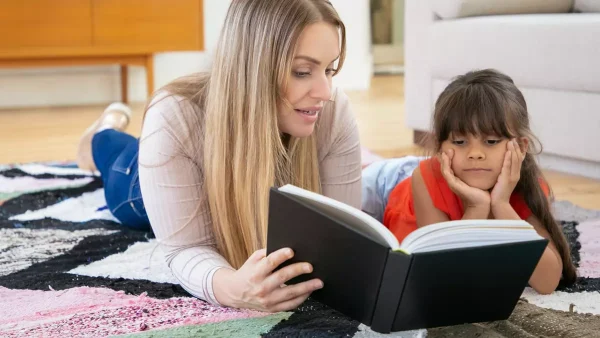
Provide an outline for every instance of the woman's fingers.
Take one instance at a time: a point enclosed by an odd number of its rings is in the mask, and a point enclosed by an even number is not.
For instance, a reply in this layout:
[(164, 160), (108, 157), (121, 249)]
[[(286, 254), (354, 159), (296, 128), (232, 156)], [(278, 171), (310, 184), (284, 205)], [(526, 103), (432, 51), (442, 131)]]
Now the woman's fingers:
[(301, 283), (290, 285), (273, 290), (272, 294), (270, 295), (274, 301), (272, 303), (276, 304), (282, 303), (302, 296), (306, 294), (310, 294), (315, 291), (323, 287), (323, 283), (318, 279), (313, 279)]
[(249, 258), (247, 261), (253, 262), (257, 262), (264, 258), (266, 255), (266, 249), (263, 248), (263, 249), (256, 250)]
[(273, 252), (259, 261), (258, 262), (258, 269), (256, 272), (261, 276), (265, 277), (273, 271), (280, 265), (287, 260), (293, 257), (293, 251), (288, 248), (283, 248)]
[(279, 288), (283, 284), (287, 283), (289, 280), (294, 278), (300, 275), (312, 272), (312, 266), (308, 263), (295, 263), (284, 267), (268, 276), (263, 282), (262, 286), (267, 290), (273, 290)]
[(268, 311), (275, 312), (288, 311), (296, 308), (304, 302), (310, 295), (310, 293), (306, 293), (299, 296), (295, 298), (279, 303), (276, 304), (270, 307), (269, 307)]
[(288, 281), (298, 276), (312, 271), (312, 266), (307, 263), (295, 263), (279, 270), (265, 278), (256, 290), (255, 296), (259, 307), (267, 311), (283, 311), (296, 307), (301, 303), (314, 291), (323, 287), (323, 283), (318, 279), (314, 279), (291, 285), (283, 285)]

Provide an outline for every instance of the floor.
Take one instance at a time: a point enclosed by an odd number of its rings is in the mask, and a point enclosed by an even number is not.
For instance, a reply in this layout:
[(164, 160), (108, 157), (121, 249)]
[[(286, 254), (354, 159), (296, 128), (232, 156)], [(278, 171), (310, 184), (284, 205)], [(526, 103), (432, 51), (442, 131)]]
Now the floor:
[[(0, 111), (0, 164), (29, 162), (34, 161), (54, 161), (73, 160), (78, 139), (83, 130), (96, 119), (106, 105), (72, 107), (51, 107), (24, 109), (5, 109)], [(402, 76), (375, 76), (372, 81), (371, 90), (347, 92), (358, 120), (362, 145), (385, 157), (392, 157), (410, 154), (420, 154), (424, 152), (412, 144), (412, 131), (404, 125), (404, 82)], [(545, 171), (546, 175), (551, 184), (557, 199), (570, 201), (585, 208), (600, 210), (600, 181), (561, 173)], [(141, 119), (144, 107), (144, 103), (135, 103), (131, 105), (134, 112), (134, 117), (128, 131), (137, 137), (141, 128)]]

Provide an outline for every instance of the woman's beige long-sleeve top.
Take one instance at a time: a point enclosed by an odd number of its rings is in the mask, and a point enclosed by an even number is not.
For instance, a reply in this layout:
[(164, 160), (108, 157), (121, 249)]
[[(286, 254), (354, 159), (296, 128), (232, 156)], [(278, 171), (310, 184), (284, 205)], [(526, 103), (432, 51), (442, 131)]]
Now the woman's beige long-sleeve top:
[[(141, 137), (139, 157), (139, 176), (144, 204), (153, 229), (161, 248), (165, 253), (166, 261), (172, 272), (190, 294), (214, 304), (218, 304), (213, 291), (213, 275), (220, 268), (232, 268), (217, 251), (206, 197), (202, 190), (203, 180), (201, 168), (202, 159), (198, 152), (202, 145), (193, 144), (192, 128), (202, 128), (202, 111), (188, 100), (175, 96), (158, 95), (146, 115)], [(361, 152), (357, 125), (347, 97), (341, 90), (337, 89), (333, 101), (326, 102), (319, 118), (317, 131), (319, 167), (323, 194), (358, 208), (361, 202)]]

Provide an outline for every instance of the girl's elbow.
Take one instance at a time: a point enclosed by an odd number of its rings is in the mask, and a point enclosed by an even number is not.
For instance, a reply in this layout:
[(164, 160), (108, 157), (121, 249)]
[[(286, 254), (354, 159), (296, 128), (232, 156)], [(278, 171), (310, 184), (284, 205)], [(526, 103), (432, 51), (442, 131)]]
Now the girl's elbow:
[(560, 282), (560, 275), (556, 276), (544, 276), (545, 278), (541, 281), (539, 277), (537, 281), (532, 281), (531, 286), (536, 292), (542, 295), (547, 295), (551, 294), (555, 291), (558, 286)]
[(534, 287), (534, 290), (538, 293), (542, 295), (548, 295), (553, 293), (556, 289), (557, 285), (556, 286), (548, 285), (541, 285), (543, 286)]

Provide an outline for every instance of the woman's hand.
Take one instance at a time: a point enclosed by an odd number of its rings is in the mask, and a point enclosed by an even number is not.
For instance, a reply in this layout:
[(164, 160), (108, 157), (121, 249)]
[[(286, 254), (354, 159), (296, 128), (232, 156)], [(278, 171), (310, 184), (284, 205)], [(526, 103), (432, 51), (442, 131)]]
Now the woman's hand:
[(213, 286), (217, 300), (224, 305), (237, 308), (247, 308), (269, 312), (287, 311), (295, 308), (304, 302), (313, 291), (323, 287), (321, 280), (315, 279), (288, 286), (284, 285), (289, 280), (302, 274), (312, 272), (312, 266), (307, 263), (297, 263), (289, 265), (273, 273), (277, 267), (287, 260), (293, 257), (293, 250), (285, 248), (274, 252), (267, 256), (264, 248), (253, 253), (239, 270), (235, 271), (226, 269), (218, 269), (213, 278)]
[(520, 175), (522, 163), (525, 157), (515, 139), (508, 141), (507, 144), (507, 150), (505, 154), (503, 165), (499, 176), (497, 182), (491, 192), (491, 203), (493, 209), (496, 206), (507, 205), (514, 190), (520, 178)]
[(470, 209), (475, 209), (488, 212), (482, 218), (487, 218), (490, 209), (491, 199), (490, 194), (486, 191), (472, 187), (468, 185), (455, 175), (451, 167), (452, 159), (454, 155), (454, 149), (449, 149), (441, 153), (441, 170), (444, 178), (453, 192), (460, 197), (463, 202), (465, 210)]

